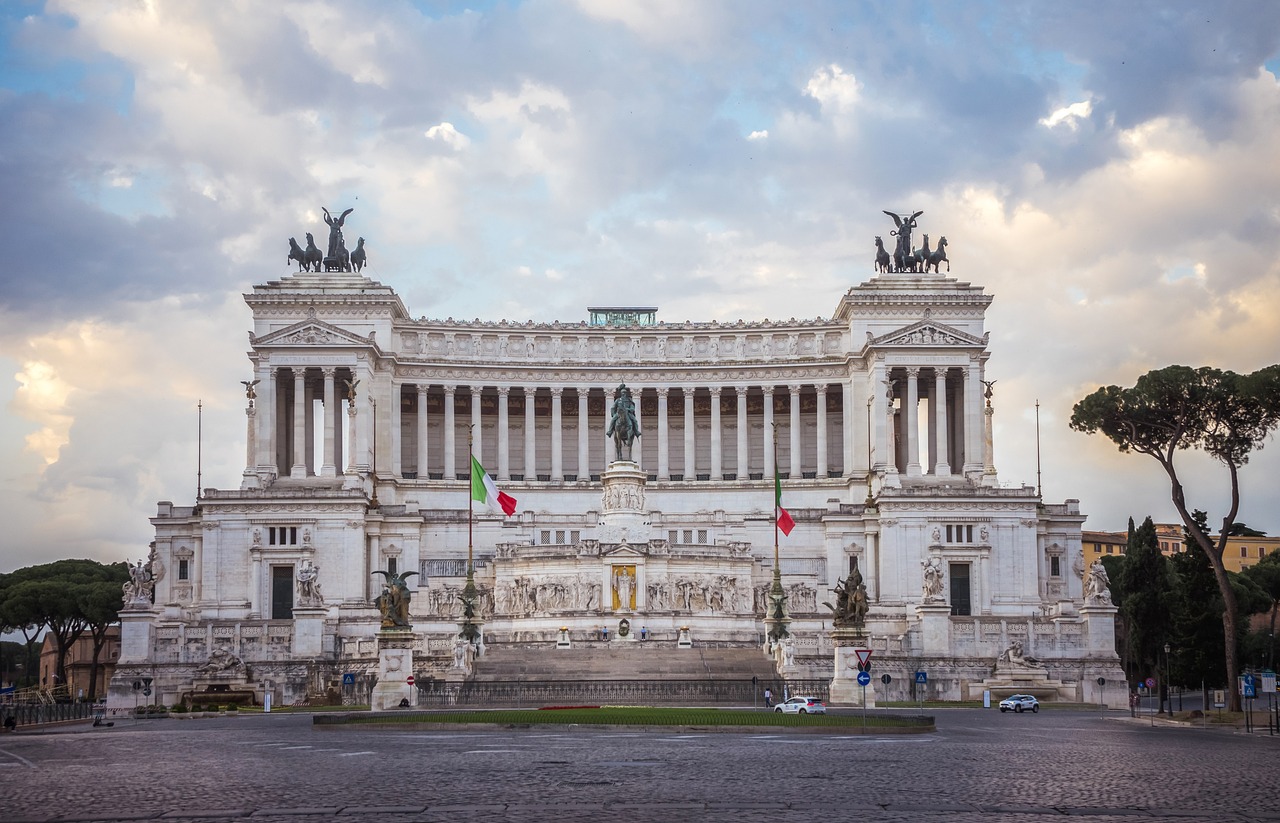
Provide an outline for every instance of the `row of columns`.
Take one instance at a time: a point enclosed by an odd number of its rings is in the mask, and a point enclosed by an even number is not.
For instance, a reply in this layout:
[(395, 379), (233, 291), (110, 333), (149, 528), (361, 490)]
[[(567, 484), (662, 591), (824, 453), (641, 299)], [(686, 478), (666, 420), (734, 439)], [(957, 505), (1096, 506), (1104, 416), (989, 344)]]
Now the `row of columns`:
[[(905, 473), (908, 477), (926, 475), (949, 476), (955, 473), (970, 474), (984, 470), (983, 416), (980, 363), (974, 362), (966, 368), (939, 366), (889, 368), (881, 365), (876, 368), (876, 377), (884, 389), (872, 396), (877, 434), (875, 467), (890, 475)], [(919, 412), (921, 399), (929, 399), (927, 459), (922, 459)]]
[[(736, 466), (725, 466), (721, 399), (724, 387), (709, 387), (710, 409), (709, 476), (720, 480), (727, 472), (744, 479), (751, 475), (746, 393), (754, 387), (742, 385), (731, 388), (736, 398)], [(443, 461), (446, 477), (458, 463), (459, 438), (455, 415), (458, 392), (471, 394), (471, 431), (480, 433), (482, 420), (480, 397), (485, 387), (445, 385), (443, 389)], [(479, 461), (504, 481), (512, 478), (509, 386), (497, 386), (496, 455), (487, 453), (483, 438), (475, 437), (471, 448)], [(642, 403), (636, 403), (642, 438), (657, 435), (657, 478), (671, 480), (671, 430), (668, 411), (669, 387), (656, 388), (657, 421), (645, 421)], [(590, 447), (593, 430), (602, 438), (605, 465), (617, 458), (612, 438), (603, 437), (617, 389), (603, 389), (605, 411), (594, 424), (578, 425), (577, 478), (590, 477)], [(564, 460), (564, 387), (551, 387), (550, 480), (566, 480)], [(827, 384), (817, 386), (815, 457), (810, 468), (818, 478), (828, 476)], [(698, 443), (692, 389), (683, 390), (683, 478), (694, 479)], [(416, 461), (420, 473), (431, 464), (429, 450), (428, 385), (418, 384), (416, 390)], [(530, 392), (524, 404), (523, 474), (526, 480), (536, 478), (539, 445), (536, 439), (535, 408)], [(792, 477), (801, 475), (801, 385), (790, 385), (789, 432)], [(772, 387), (764, 387), (766, 401), (763, 405), (763, 464), (755, 472), (767, 477), (774, 472)], [(587, 421), (589, 386), (575, 389), (578, 421)], [(401, 452), (397, 439), (392, 445), (392, 453), (397, 462)], [(400, 420), (392, 418), (392, 433), (401, 431)], [(487, 457), (496, 457), (496, 463), (490, 466)]]

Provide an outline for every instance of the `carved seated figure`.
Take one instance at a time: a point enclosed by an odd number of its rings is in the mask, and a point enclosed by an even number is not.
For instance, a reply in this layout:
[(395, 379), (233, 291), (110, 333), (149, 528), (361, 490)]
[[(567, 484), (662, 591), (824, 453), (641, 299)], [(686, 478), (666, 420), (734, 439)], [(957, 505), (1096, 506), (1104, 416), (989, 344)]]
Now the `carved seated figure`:
[(226, 647), (218, 647), (211, 652), (206, 662), (196, 670), (198, 674), (208, 675), (244, 674), (246, 668), (243, 661)]
[(1005, 666), (1017, 668), (1043, 668), (1042, 664), (1035, 658), (1024, 654), (1024, 647), (1021, 640), (1015, 640), (997, 657), (997, 667)]

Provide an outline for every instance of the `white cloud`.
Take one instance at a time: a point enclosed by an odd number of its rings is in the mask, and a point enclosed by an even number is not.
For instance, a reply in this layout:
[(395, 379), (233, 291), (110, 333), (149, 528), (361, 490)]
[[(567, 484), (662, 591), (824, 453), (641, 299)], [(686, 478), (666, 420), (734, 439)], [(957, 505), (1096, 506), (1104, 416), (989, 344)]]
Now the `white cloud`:
[(748, 136), (748, 140), (760, 140), (767, 139), (769, 135), (768, 130), (757, 130), (751, 132)]
[(860, 98), (861, 85), (853, 75), (845, 72), (839, 65), (832, 64), (816, 70), (810, 78), (805, 88), (805, 93), (819, 102), (822, 106), (824, 111), (833, 114), (847, 114), (853, 110)]
[(446, 144), (455, 151), (463, 150), (470, 144), (470, 140), (463, 134), (456, 130), (451, 123), (443, 122), (426, 130), (425, 135), (428, 139)]
[(1092, 101), (1086, 100), (1057, 109), (1047, 117), (1040, 120), (1039, 123), (1049, 128), (1062, 125), (1072, 131), (1076, 131), (1079, 127), (1079, 121), (1087, 118), (1091, 115), (1093, 106)]

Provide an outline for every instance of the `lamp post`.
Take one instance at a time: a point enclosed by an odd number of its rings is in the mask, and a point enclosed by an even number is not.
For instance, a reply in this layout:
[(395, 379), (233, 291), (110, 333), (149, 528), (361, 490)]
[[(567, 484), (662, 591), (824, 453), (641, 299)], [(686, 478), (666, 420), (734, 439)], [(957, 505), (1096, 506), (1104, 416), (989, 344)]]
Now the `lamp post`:
[(1172, 716), (1172, 704), (1170, 688), (1171, 688), (1170, 674), (1171, 670), (1170, 659), (1171, 646), (1167, 641), (1164, 645), (1164, 650), (1166, 657), (1166, 675), (1164, 687), (1165, 698), (1168, 702), (1168, 714)]

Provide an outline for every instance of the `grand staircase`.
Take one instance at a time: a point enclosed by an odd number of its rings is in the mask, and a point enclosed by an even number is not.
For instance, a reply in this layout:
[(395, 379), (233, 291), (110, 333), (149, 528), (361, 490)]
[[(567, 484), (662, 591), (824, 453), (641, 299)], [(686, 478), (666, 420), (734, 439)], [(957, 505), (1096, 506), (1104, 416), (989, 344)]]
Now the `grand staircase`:
[(792, 694), (826, 695), (827, 681), (784, 681), (775, 673), (771, 660), (756, 647), (697, 647), (682, 649), (652, 642), (617, 643), (577, 644), (571, 649), (556, 649), (553, 644), (492, 645), (475, 661), (473, 675), (456, 688), (444, 687), (420, 694), (423, 703), (480, 706), (648, 705), (744, 706), (763, 705), (763, 692), (766, 687), (779, 696), (786, 685)]

